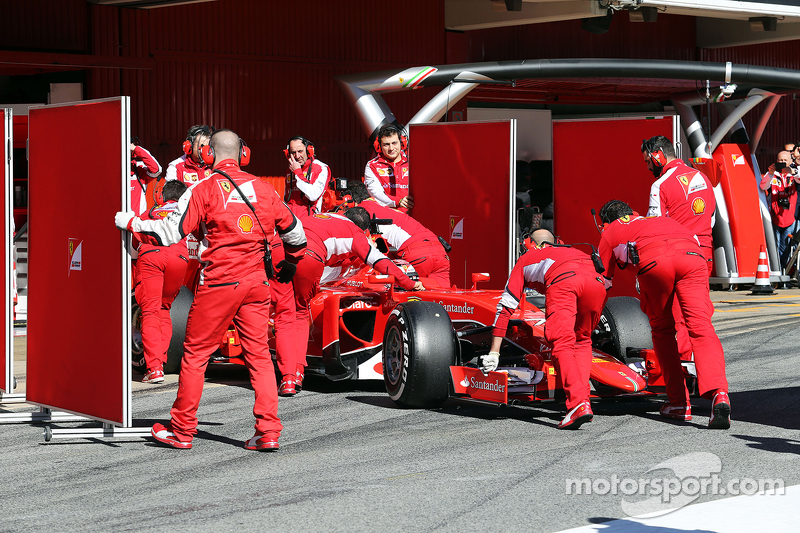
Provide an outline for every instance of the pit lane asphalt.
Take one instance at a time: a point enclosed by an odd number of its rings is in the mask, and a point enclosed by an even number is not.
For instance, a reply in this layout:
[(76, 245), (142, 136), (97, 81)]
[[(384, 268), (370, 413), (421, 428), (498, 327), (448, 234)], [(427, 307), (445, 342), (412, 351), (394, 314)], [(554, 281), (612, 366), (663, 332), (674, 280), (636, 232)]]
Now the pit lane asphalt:
[[(709, 401), (694, 400), (694, 420), (688, 423), (663, 421), (657, 414), (658, 401), (639, 399), (595, 402), (595, 420), (574, 433), (554, 430), (564, 411), (562, 404), (499, 408), (482, 407), (450, 401), (435, 411), (396, 409), (378, 382), (339, 383), (307, 379), (306, 389), (296, 397), (280, 400), (280, 414), (285, 426), (278, 454), (247, 452), (241, 444), (252, 435), (252, 393), (243, 367), (210, 369), (199, 413), (200, 431), (192, 450), (174, 450), (141, 438), (43, 441), (42, 424), (0, 424), (0, 531), (117, 531), (177, 528), (198, 531), (264, 529), (282, 531), (512, 531), (552, 532), (623, 517), (622, 495), (567, 495), (566, 484), (569, 479), (643, 478), (657, 464), (692, 452), (710, 452), (722, 461), (721, 478), (782, 479), (787, 487), (800, 483), (800, 290), (792, 289), (767, 297), (748, 296), (746, 292), (714, 292), (714, 323), (725, 348), (734, 422), (729, 431), (706, 430)], [(143, 427), (166, 419), (177, 388), (175, 375), (161, 385), (134, 384), (133, 402), (134, 424)], [(18, 392), (24, 389), (24, 338), (19, 338), (17, 361)], [(0, 412), (30, 411), (32, 406), (0, 403)], [(797, 508), (787, 510), (786, 523), (796, 527)], [(721, 495), (705, 495), (694, 503), (727, 498)], [(53, 427), (80, 427), (80, 423), (60, 423)], [(76, 383), (75, 387), (91, 387), (92, 383)]]

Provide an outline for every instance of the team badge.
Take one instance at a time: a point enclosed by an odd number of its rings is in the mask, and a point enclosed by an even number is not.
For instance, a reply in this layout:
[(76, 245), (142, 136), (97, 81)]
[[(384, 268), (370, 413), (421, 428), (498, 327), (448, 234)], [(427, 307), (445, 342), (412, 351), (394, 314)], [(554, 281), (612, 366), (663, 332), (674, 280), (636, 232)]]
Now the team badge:
[(226, 193), (230, 193), (231, 191), (231, 187), (229, 182), (225, 181), (221, 181), (219, 182), (221, 187)]
[(682, 175), (679, 177), (679, 181), (685, 186), (688, 186), (689, 181), (686, 175)]
[(706, 205), (704, 200), (698, 197), (694, 199), (691, 205), (692, 210), (696, 216), (704, 213)]
[(251, 233), (254, 224), (251, 216), (246, 214), (242, 214), (238, 219), (237, 224), (238, 226), (245, 235)]
[(184, 173), (183, 177), (183, 181), (186, 183), (193, 183), (198, 181), (198, 177), (197, 173)]
[(629, 215), (625, 215), (619, 218), (620, 222), (626, 224), (630, 222), (630, 217)]
[(69, 238), (68, 241), (69, 265), (68, 270), (68, 276), (71, 271), (75, 270), (79, 271), (82, 270), (82, 239)]

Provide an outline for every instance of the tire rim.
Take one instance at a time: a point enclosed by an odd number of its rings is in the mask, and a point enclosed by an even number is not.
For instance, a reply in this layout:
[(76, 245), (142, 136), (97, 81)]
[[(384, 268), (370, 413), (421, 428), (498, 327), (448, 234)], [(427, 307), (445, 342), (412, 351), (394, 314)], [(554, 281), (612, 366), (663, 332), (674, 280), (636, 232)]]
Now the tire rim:
[(388, 381), (391, 385), (396, 385), (400, 380), (402, 369), (402, 362), (404, 357), (400, 331), (396, 325), (391, 325), (386, 336), (386, 341), (384, 344), (384, 367)]

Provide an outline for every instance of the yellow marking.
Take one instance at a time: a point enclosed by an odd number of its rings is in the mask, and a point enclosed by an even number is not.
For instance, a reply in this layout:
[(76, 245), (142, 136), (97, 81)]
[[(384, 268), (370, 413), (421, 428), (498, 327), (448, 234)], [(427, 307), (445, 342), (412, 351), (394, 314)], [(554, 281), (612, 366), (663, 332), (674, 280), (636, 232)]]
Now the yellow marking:
[(774, 307), (792, 307), (792, 306), (796, 307), (800, 307), (800, 304), (794, 303), (791, 304), (789, 303), (785, 304), (766, 304), (766, 305)]
[(756, 311), (764, 309), (763, 307), (757, 307), (755, 308), (743, 308), (739, 309), (723, 310), (718, 310), (720, 309), (715, 310), (715, 313), (722, 313), (743, 312)]

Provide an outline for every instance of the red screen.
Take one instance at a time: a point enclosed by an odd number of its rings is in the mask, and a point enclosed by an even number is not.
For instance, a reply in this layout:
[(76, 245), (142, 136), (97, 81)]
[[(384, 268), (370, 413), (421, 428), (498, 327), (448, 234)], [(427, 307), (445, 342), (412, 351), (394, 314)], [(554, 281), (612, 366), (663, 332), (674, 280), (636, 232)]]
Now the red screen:
[[(600, 208), (607, 202), (614, 199), (624, 201), (640, 214), (647, 215), (650, 188), (655, 178), (648, 170), (640, 150), (642, 141), (656, 135), (662, 135), (672, 140), (672, 117), (651, 119), (626, 119), (553, 121), (553, 155), (554, 223), (556, 234), (569, 244), (583, 242), (598, 246), (600, 237), (591, 215), (592, 207), (599, 214)], [(610, 296), (637, 296), (634, 277), (630, 269), (615, 274)], [(588, 247), (579, 247), (587, 253)]]
[(115, 212), (119, 210), (128, 179), (124, 167), (123, 127), (122, 99), (109, 101), (31, 109), (29, 116), (29, 300), (27, 374), (27, 400), (34, 403), (123, 424), (123, 354), (121, 233), (113, 224)]
[(501, 289), (505, 286), (510, 270), (511, 237), (512, 233), (510, 220), (512, 163), (511, 144), (511, 121), (493, 122), (469, 122), (411, 125), (410, 130), (411, 143), (409, 156), (410, 194), (415, 198), (415, 206), (410, 214), (422, 224), (450, 243), (451, 283), (462, 288), (472, 286), (471, 273), (486, 272), (490, 274), (490, 281), (481, 283), (480, 288)]

